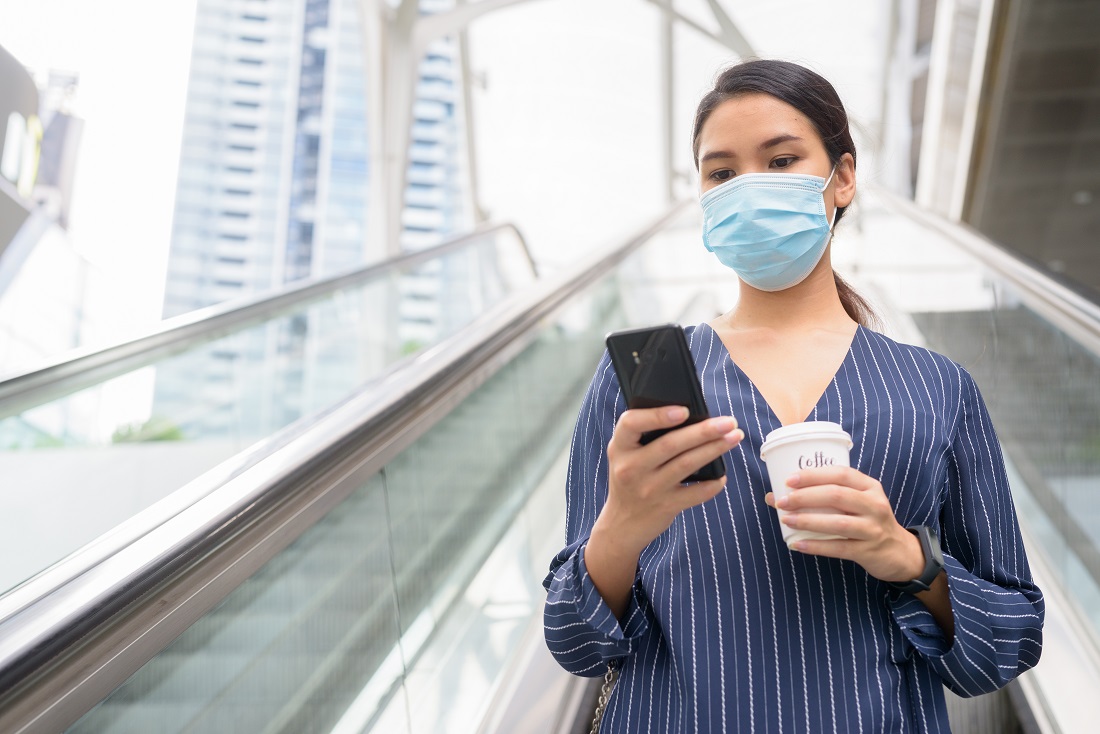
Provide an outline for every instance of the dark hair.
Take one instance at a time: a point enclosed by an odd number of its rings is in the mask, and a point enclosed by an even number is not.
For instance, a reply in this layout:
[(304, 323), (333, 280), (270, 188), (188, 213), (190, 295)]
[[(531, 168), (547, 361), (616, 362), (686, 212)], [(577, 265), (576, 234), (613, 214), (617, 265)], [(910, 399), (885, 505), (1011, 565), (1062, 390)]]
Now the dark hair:
[[(716, 108), (730, 99), (749, 93), (763, 93), (787, 103), (807, 117), (820, 137), (832, 164), (838, 164), (844, 153), (850, 154), (855, 163), (856, 150), (843, 104), (833, 86), (819, 74), (797, 64), (775, 60), (752, 60), (739, 63), (722, 71), (716, 79), (713, 88), (702, 98), (697, 109), (692, 134), (693, 159), (698, 170), (699, 138), (703, 125)], [(834, 277), (839, 295), (846, 312), (861, 325), (870, 326), (878, 324), (877, 316), (866, 300), (834, 271)], [(841, 207), (836, 210), (835, 222), (839, 222), (848, 207)]]

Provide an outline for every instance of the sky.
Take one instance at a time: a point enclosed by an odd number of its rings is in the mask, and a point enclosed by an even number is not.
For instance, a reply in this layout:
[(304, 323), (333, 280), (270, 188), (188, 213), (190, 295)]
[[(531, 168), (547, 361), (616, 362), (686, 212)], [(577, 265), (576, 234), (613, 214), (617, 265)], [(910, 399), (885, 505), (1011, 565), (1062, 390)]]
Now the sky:
[[(538, 0), (484, 16), (471, 30), (471, 57), (479, 79), (474, 108), (481, 201), (495, 220), (513, 220), (524, 230), (541, 261), (562, 265), (588, 249), (636, 230), (664, 204), (658, 12), (652, 3), (636, 0)], [(108, 338), (160, 318), (196, 0), (150, 3), (137, 0), (0, 0), (0, 44), (37, 73), (59, 68), (80, 74), (76, 112), (86, 120), (74, 188), (71, 231), (76, 246), (93, 264), (106, 286), (95, 290), (91, 310), (105, 315), (112, 328), (98, 332)], [(862, 0), (744, 0), (724, 3), (750, 43), (763, 55), (807, 63), (834, 82), (855, 118), (873, 120), (877, 112), (883, 54), (882, 18)], [(675, 110), (678, 169), (690, 170), (687, 139), (692, 110), (718, 68), (734, 60), (729, 51), (687, 29), (678, 30)], [(676, 0), (683, 13), (713, 26), (704, 0)], [(693, 195), (686, 182), (679, 194)]]

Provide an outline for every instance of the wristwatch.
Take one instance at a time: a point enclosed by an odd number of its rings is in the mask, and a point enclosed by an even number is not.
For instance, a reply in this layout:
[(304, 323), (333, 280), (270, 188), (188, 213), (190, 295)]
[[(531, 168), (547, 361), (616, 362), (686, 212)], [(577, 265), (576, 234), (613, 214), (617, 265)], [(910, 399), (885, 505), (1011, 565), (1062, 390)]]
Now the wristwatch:
[(935, 531), (929, 526), (922, 525), (905, 528), (918, 537), (925, 559), (925, 566), (923, 571), (918, 577), (906, 582), (888, 582), (891, 587), (905, 593), (914, 594), (928, 590), (933, 582), (944, 568), (944, 561), (939, 539)]

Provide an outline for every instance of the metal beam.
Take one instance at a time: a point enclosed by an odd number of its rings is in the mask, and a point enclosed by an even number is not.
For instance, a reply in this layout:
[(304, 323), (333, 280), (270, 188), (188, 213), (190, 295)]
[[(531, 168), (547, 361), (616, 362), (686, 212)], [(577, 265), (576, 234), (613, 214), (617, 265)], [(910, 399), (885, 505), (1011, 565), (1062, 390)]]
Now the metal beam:
[(450, 11), (421, 17), (415, 26), (413, 48), (422, 55), (429, 43), (438, 38), (454, 34), (465, 28), (476, 19), (487, 13), (532, 0), (480, 0), (480, 2), (459, 5)]
[[(360, 5), (364, 14), (372, 16), (364, 20), (364, 40), (375, 44), (379, 51), (374, 55), (369, 54), (367, 63), (375, 67), (367, 73), (373, 84), (369, 95), (373, 160), (371, 206), (376, 220), (380, 214), (383, 221), (368, 227), (374, 234), (383, 238), (386, 253), (392, 255), (400, 251), (401, 214), (403, 210), (409, 160), (409, 144), (418, 65), (429, 45), (436, 39), (461, 32), (482, 15), (533, 0), (481, 0), (475, 3), (460, 3), (450, 11), (421, 17), (418, 0), (402, 0), (396, 9), (381, 0), (361, 0)], [(706, 0), (722, 32), (717, 34), (675, 10), (670, 0), (647, 0), (665, 12), (668, 24), (663, 34), (665, 70), (664, 93), (669, 110), (674, 90), (672, 76), (672, 21), (678, 22), (728, 48), (742, 58), (753, 56), (755, 52), (717, 0)], [(671, 123), (666, 122), (668, 137), (669, 192), (671, 196), (674, 175), (671, 151), (673, 144)], [(463, 85), (469, 83), (465, 63)], [(477, 165), (471, 157), (470, 166)]]
[(673, 0), (662, 0), (662, 6), (665, 11), (660, 21), (661, 95), (664, 111), (664, 130), (665, 144), (663, 152), (663, 161), (666, 174), (665, 192), (666, 200), (670, 203), (675, 200), (675, 109), (674, 19), (671, 13)]
[(651, 4), (655, 5), (672, 18), (695, 31), (719, 44), (728, 48), (742, 58), (755, 57), (756, 53), (728, 16), (719, 8), (722, 18), (718, 20), (721, 27), (723, 20), (729, 24), (730, 32), (723, 30), (722, 34), (717, 34), (690, 18), (680, 13), (670, 6), (666, 6), (664, 0), (645, 0)]
[(738, 28), (722, 7), (718, 0), (706, 0), (721, 29), (721, 34), (726, 46), (732, 49), (742, 58), (755, 57), (755, 52)]
[(470, 203), (475, 224), (480, 224), (488, 220), (488, 213), (481, 205), (479, 172), (477, 166), (477, 146), (473, 105), (473, 75), (470, 61), (469, 46), (469, 35), (465, 29), (459, 32), (458, 43), (460, 58), (463, 102), (464, 133), (466, 141), (466, 157), (468, 168), (469, 194), (468, 199)]

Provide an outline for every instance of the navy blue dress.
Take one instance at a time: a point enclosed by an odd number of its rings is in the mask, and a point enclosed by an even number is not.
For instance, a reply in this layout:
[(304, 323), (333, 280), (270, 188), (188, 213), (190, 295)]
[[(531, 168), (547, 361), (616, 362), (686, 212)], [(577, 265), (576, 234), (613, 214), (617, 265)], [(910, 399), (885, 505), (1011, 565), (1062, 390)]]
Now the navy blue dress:
[(545, 637), (552, 653), (565, 669), (580, 676), (602, 676), (610, 659), (622, 662), (601, 732), (949, 732), (942, 686), (967, 697), (995, 690), (1039, 661), (1044, 606), (1026, 561), (999, 444), (972, 376), (945, 357), (859, 327), (843, 363), (807, 420), (837, 421), (853, 436), (852, 465), (882, 482), (901, 525), (934, 525), (940, 532), (955, 623), (952, 646), (918, 599), (891, 589), (853, 562), (799, 554), (784, 545), (775, 511), (763, 502), (769, 483), (759, 452), (764, 436), (781, 423), (708, 324), (685, 329), (711, 414), (735, 415), (747, 436), (725, 456), (728, 485), (716, 498), (685, 512), (642, 553), (630, 604), (620, 625), (586, 574), (584, 552), (589, 532), (607, 496), (607, 444), (625, 404), (606, 353), (601, 361), (582, 406), (573, 439), (567, 485), (567, 546), (555, 556), (546, 580)]

